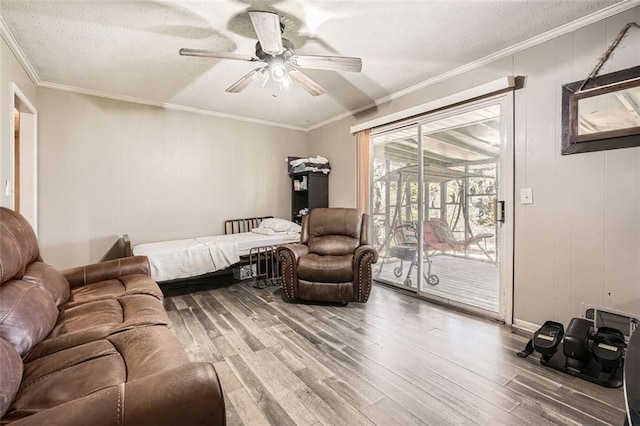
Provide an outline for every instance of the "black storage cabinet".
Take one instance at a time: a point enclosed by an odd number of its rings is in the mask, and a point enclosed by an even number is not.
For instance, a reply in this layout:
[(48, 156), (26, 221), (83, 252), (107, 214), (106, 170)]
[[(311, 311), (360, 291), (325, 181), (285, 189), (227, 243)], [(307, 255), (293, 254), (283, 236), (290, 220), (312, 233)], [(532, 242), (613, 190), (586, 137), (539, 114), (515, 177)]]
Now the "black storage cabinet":
[[(291, 180), (292, 219), (291, 220), (296, 223), (301, 224), (303, 216), (299, 214), (300, 210), (307, 208), (309, 212), (313, 209), (319, 207), (328, 207), (328, 174), (313, 172), (303, 172), (290, 174)], [(305, 176), (306, 178), (306, 189), (301, 189)]]

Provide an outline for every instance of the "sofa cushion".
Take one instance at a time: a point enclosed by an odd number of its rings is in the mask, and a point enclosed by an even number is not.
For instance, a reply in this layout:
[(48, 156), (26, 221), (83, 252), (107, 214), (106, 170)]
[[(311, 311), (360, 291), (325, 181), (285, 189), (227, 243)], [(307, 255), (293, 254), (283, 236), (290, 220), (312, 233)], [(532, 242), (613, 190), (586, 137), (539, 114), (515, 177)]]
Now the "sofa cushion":
[(111, 299), (99, 300), (63, 309), (60, 314), (56, 323), (50, 334), (30, 351), (27, 357), (28, 361), (75, 346), (106, 338), (111, 335), (138, 327), (145, 327), (153, 325), (169, 325), (170, 321), (161, 301), (150, 295), (132, 295)]
[(324, 282), (331, 283), (336, 283), (351, 282), (353, 279), (353, 254), (338, 256), (322, 256), (312, 253), (300, 258), (298, 262), (298, 278), (303, 280)]
[(22, 280), (38, 285), (48, 293), (54, 301), (57, 307), (68, 301), (70, 296), (69, 284), (65, 277), (55, 268), (42, 262), (32, 262), (26, 268)]
[(161, 300), (163, 297), (162, 292), (156, 282), (147, 275), (137, 274), (123, 276), (117, 279), (111, 279), (97, 282), (79, 287), (75, 287), (71, 289), (71, 295), (68, 302), (61, 309), (65, 309), (82, 304), (107, 299), (113, 299), (119, 297), (133, 295), (149, 295)]
[(11, 280), (0, 285), (0, 337), (8, 341), (21, 356), (25, 355), (31, 348), (46, 337), (55, 325), (58, 315), (58, 310), (54, 301), (43, 288), (35, 284), (19, 280)]
[(12, 345), (8, 342), (0, 338), (0, 419), (5, 414), (16, 394), (21, 383), (23, 371), (23, 363), (21, 358)]
[(78, 346), (47, 356), (25, 364), (23, 382), (4, 420), (14, 421), (26, 416), (51, 408), (111, 386), (115, 386), (126, 381), (126, 364), (120, 355), (108, 341), (102, 340)]
[[(189, 359), (174, 334), (166, 326), (153, 326), (124, 331), (108, 338), (77, 346), (25, 363), (23, 382), (4, 420), (10, 422), (98, 392), (104, 389), (118, 387), (125, 383), (166, 371), (188, 363)], [(116, 405), (111, 408), (115, 418)]]

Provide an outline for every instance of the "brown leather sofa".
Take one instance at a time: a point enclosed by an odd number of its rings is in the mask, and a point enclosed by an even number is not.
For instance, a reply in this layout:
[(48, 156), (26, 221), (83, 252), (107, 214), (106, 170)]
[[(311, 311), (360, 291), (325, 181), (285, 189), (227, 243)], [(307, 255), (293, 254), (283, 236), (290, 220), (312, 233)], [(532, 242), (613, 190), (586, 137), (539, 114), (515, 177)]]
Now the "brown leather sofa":
[(369, 216), (356, 209), (340, 208), (315, 208), (303, 219), (300, 244), (285, 244), (275, 251), (282, 264), (283, 289), (286, 298), (323, 302), (366, 302), (370, 294), (372, 283), (371, 265), (377, 262), (378, 253), (369, 243)]
[(225, 424), (225, 407), (221, 388), (212, 364), (191, 362), (171, 329), (158, 285), (150, 278), (148, 260), (144, 257), (133, 257), (80, 267), (61, 272), (42, 262), (34, 232), (24, 218), (11, 210), (0, 207), (0, 423), (14, 425), (98, 425)]

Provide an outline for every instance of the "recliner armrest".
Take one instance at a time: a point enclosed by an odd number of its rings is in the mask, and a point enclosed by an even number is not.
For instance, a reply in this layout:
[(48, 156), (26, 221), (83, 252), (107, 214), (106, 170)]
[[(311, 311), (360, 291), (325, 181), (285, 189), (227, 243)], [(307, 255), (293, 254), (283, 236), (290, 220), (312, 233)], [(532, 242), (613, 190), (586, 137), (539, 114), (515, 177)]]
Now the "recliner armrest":
[(364, 303), (368, 300), (372, 286), (372, 264), (376, 263), (378, 259), (378, 252), (372, 245), (361, 245), (356, 250), (354, 254), (353, 264), (354, 272), (353, 284), (354, 286), (354, 301)]
[(308, 254), (309, 252), (309, 248), (306, 244), (294, 243), (289, 244), (285, 244), (276, 248), (276, 257), (281, 263), (281, 269), (283, 284), (283, 288), (284, 294), (287, 298), (292, 299), (297, 298), (298, 294), (298, 288), (297, 283), (298, 279), (297, 274), (297, 269), (298, 259)]
[(356, 250), (354, 254), (354, 268), (361, 262), (363, 258), (366, 254), (370, 254), (372, 256), (371, 260), (371, 264), (375, 264), (378, 259), (378, 253), (373, 246), (369, 245), (360, 245)]
[(108, 388), (16, 421), (14, 425), (112, 425), (116, 424), (131, 425), (226, 425), (225, 405), (221, 387), (214, 369), (210, 363), (190, 363), (170, 370)]
[(280, 246), (276, 248), (276, 254), (280, 260), (284, 260), (282, 258), (282, 252), (286, 250), (290, 252), (293, 258), (296, 263), (299, 258), (308, 254), (309, 252), (309, 247), (305, 244), (293, 243), (285, 244)]
[(150, 276), (150, 268), (148, 260), (146, 256), (134, 256), (72, 268), (62, 271), (62, 273), (68, 281), (71, 288), (78, 287), (101, 281), (112, 279), (117, 279), (125, 275), (140, 274)]

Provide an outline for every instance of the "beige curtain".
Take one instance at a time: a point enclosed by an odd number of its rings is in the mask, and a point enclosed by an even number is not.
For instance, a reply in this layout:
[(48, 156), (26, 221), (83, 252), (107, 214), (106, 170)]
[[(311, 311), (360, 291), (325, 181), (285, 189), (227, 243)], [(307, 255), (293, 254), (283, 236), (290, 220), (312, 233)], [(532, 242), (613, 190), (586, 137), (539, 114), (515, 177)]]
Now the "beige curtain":
[(367, 129), (356, 133), (356, 184), (357, 208), (366, 213), (369, 213), (370, 205), (370, 165), (371, 143), (371, 129)]

